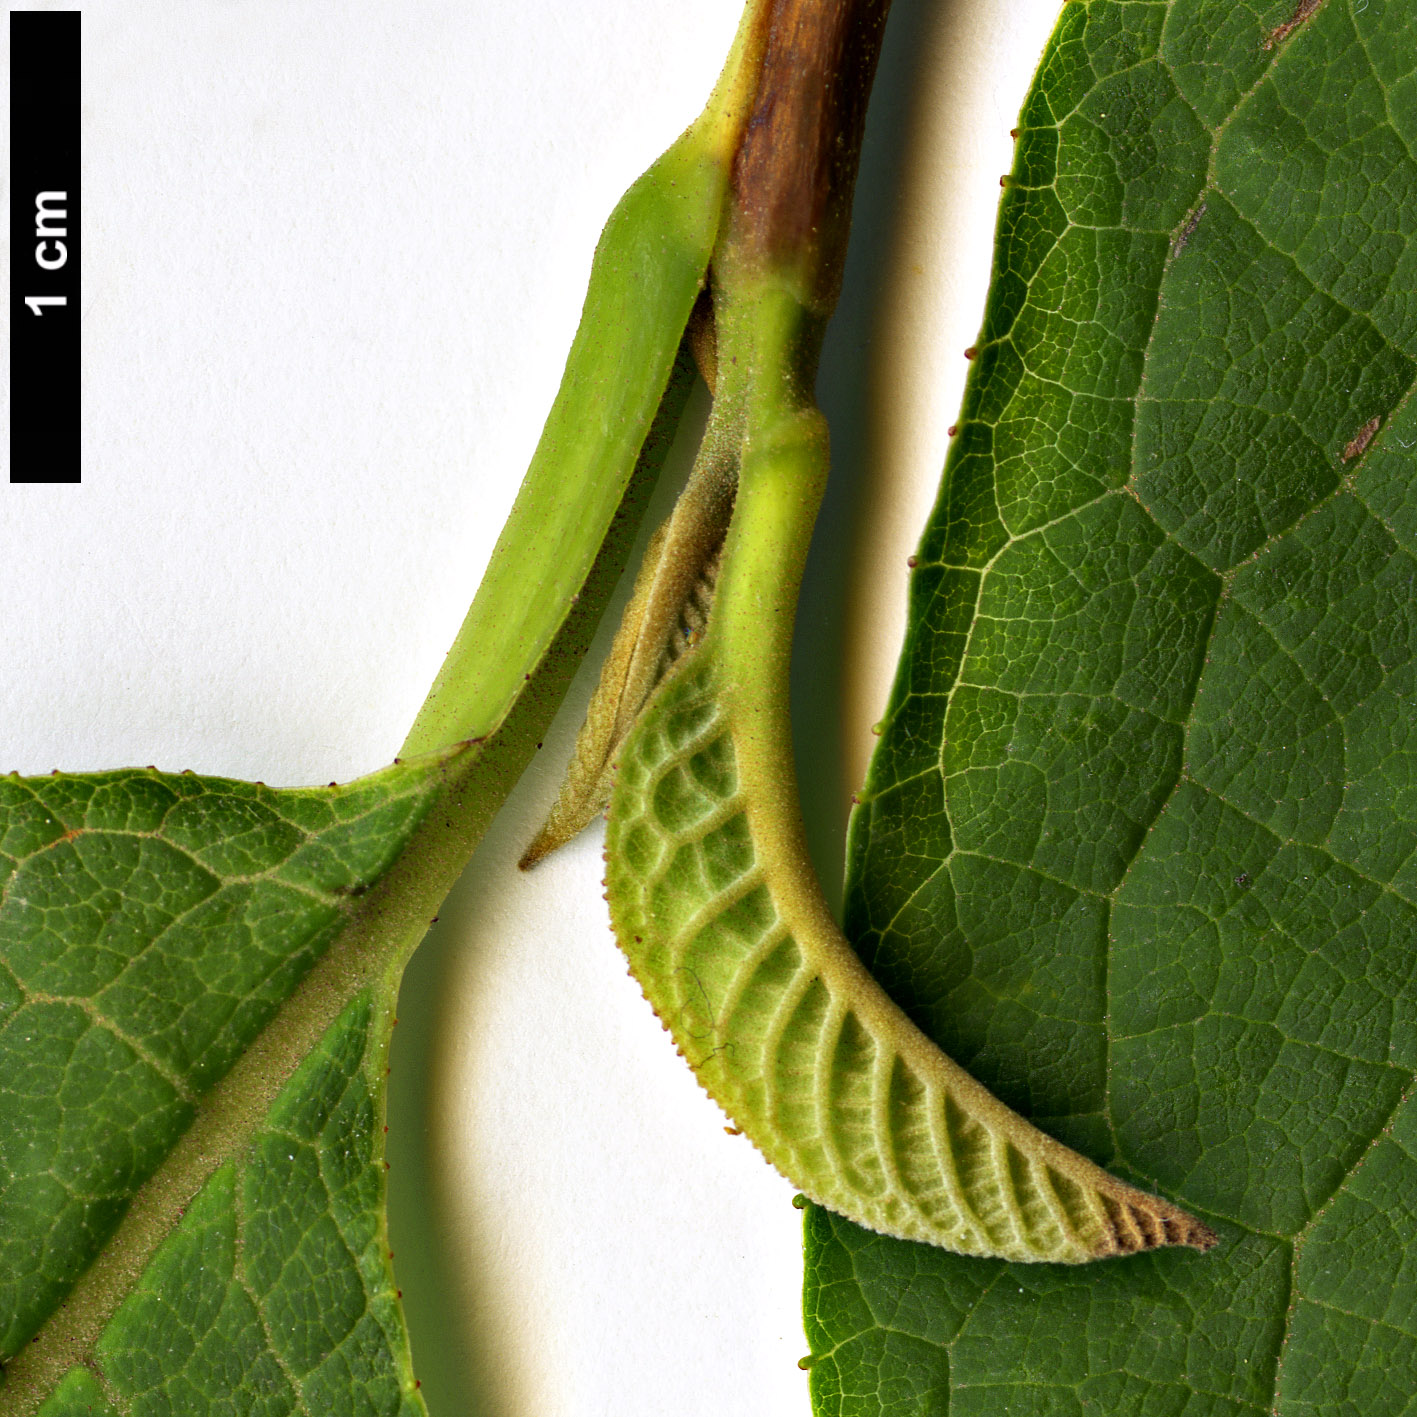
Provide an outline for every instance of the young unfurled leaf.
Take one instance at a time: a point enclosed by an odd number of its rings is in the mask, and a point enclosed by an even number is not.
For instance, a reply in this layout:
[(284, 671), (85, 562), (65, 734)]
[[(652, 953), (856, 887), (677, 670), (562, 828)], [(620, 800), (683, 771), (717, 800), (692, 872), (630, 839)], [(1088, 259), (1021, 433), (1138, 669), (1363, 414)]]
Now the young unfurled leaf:
[(910, 634), (851, 840), (846, 929), (875, 972), (925, 1029), (994, 1090), (1102, 1163), (1175, 1196), (1221, 1235), (1204, 1265), (1161, 1254), (1089, 1272), (976, 1263), (869, 1233), (820, 1210), (809, 1213), (806, 1309), (819, 1417), (895, 1417), (1003, 1411), (1254, 1412), (1352, 1417), (1407, 1412), (1417, 1385), (1417, 1114), (1412, 1101), (1417, 1055), (1417, 811), (1417, 660), (1417, 302), (1416, 27), (1410, 7), (1362, 0), (1135, 3), (1068, 4), (1024, 108), (1013, 175), (1002, 198), (993, 281), (955, 443), (913, 576)]
[(965, 1254), (1076, 1263), (1178, 1243), (1205, 1249), (1215, 1240), (1209, 1229), (1166, 1201), (1116, 1180), (1011, 1112), (938, 1049), (866, 974), (802, 873), (802, 859), (781, 840), (775, 813), (738, 770), (747, 705), (725, 688), (712, 640), (656, 697), (623, 750), (607, 843), (611, 913), (636, 975), (703, 1085), (773, 1163), (812, 1199), (875, 1230), (936, 1244)]
[[(794, 132), (793, 102), (810, 114), (840, 106), (854, 77), (793, 62), (773, 73), (774, 45), (790, 46), (773, 28), (758, 109), (803, 143), (787, 164), (780, 153), (741, 154), (735, 168), (734, 207), (714, 259), (718, 386), (704, 454), (736, 472), (738, 488), (705, 642), (667, 676), (622, 745), (606, 841), (608, 899), (617, 934), (639, 982), (702, 1083), (772, 1162), (811, 1198), (874, 1229), (972, 1254), (1075, 1263), (1178, 1243), (1206, 1249), (1215, 1239), (1209, 1229), (1166, 1201), (1115, 1180), (1002, 1105), (924, 1035), (864, 970), (829, 914), (803, 844), (787, 716), (786, 683), (798, 584), (827, 466), (825, 427), (810, 394), (823, 311), (830, 308), (839, 251), (827, 239), (804, 247), (783, 238), (804, 221), (797, 198), (819, 134)], [(829, 140), (833, 187), (819, 222), (846, 199), (835, 144)]]

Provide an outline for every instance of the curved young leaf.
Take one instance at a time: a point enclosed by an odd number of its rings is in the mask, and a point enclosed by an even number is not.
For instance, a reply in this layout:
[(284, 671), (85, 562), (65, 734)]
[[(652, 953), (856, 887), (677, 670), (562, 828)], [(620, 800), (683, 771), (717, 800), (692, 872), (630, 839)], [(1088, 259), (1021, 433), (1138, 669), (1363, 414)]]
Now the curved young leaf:
[(761, 805), (739, 771), (743, 716), (707, 645), (658, 695), (622, 751), (607, 847), (611, 907), (621, 941), (645, 992), (703, 1085), (776, 1167), (812, 1199), (879, 1232), (919, 1240), (965, 1254), (1073, 1264), (1176, 1243), (1208, 1248), (1214, 1237), (1175, 1205), (1116, 1180), (1011, 1112), (933, 1044), (866, 974), (823, 908), (795, 883), (801, 866), (789, 867), (765, 830)]
[(786, 683), (797, 594), (828, 464), (825, 423), (793, 369), (817, 322), (794, 271), (745, 261), (730, 223), (728, 298), (719, 302), (723, 379), (701, 459), (737, 469), (737, 489), (705, 640), (673, 668), (620, 747), (606, 845), (608, 899), (616, 932), (638, 981), (703, 1085), (773, 1164), (814, 1200), (877, 1230), (970, 1254), (1077, 1263), (1176, 1243), (1206, 1249), (1215, 1237), (1171, 1203), (1119, 1182), (1002, 1105), (923, 1034), (864, 970), (832, 918), (806, 854), (792, 762)]
[(809, 1215), (806, 1305), (816, 1411), (824, 1417), (1001, 1411), (1399, 1413), (1417, 1388), (1417, 1115), (1411, 1102), (1417, 1058), (1417, 815), (1410, 800), (1417, 777), (1417, 398), (1417, 30), (1408, 7), (1357, 0), (1238, 7), (1212, 0), (1068, 4), (1022, 113), (1016, 164), (1002, 201), (993, 282), (957, 437), (913, 576), (910, 634), (850, 846), (847, 929), (877, 974), (923, 1028), (1007, 1100), (1101, 1162), (1176, 1196), (1221, 1235), (1203, 1266), (1164, 1252), (1086, 1273), (977, 1263), (869, 1234), (821, 1211)]

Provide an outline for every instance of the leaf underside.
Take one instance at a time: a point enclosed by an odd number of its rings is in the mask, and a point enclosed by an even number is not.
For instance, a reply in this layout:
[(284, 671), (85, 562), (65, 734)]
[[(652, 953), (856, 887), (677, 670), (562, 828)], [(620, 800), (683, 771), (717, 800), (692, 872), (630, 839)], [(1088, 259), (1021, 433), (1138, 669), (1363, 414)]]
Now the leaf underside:
[(854, 960), (832, 924), (822, 931), (784, 888), (739, 769), (735, 715), (710, 638), (657, 694), (623, 747), (606, 838), (608, 900), (619, 940), (636, 978), (703, 1086), (769, 1161), (807, 1195), (875, 1230), (944, 1246), (960, 1253), (1079, 1264), (1172, 1243), (1206, 1248), (1214, 1236), (1163, 1199), (1126, 1187), (1008, 1114), (902, 1017)]
[[(386, 873), (440, 794), (448, 755), (436, 755), (328, 789), (273, 790), (256, 784), (140, 770), (0, 781), (0, 1354), (9, 1361), (64, 1304), (76, 1279), (109, 1244), (139, 1191), (181, 1190), (185, 1213), (90, 1351), (42, 1410), (84, 1412), (97, 1392), (114, 1412), (297, 1411), (399, 1412), (416, 1399), (383, 1235), (382, 1078), (388, 1031), (382, 978), (356, 993), (267, 1110), (221, 1084), (351, 920), (358, 900)], [(182, 1150), (201, 1129), (227, 1125), (246, 1136), (235, 1156), (217, 1168)], [(368, 1395), (367, 1407), (349, 1407), (350, 1385)], [(114, 1275), (119, 1295), (132, 1280)]]
[(1417, 124), (1417, 12), (1387, 0), (1235, 5), (1229, 0), (1085, 0), (1067, 5), (1026, 104), (997, 234), (995, 273), (957, 435), (913, 576), (910, 629), (885, 727), (851, 832), (846, 929), (873, 970), (924, 1029), (1002, 1098), (1109, 1169), (1172, 1196), (1222, 1237), (1205, 1259), (1168, 1250), (1085, 1271), (973, 1261), (866, 1232), (821, 1210), (808, 1213), (806, 1311), (817, 1417), (960, 1414), (1399, 1414), (1417, 1409), (1417, 786)]

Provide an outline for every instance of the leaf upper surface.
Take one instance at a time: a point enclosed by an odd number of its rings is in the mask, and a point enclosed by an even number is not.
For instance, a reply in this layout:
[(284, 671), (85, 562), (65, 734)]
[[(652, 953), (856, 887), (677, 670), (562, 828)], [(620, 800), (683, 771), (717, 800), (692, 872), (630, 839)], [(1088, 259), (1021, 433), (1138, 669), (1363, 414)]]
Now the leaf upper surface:
[(1397, 3), (1328, 0), (1281, 37), (1291, 4), (1093, 0), (1068, 5), (1024, 107), (1015, 167), (1001, 204), (993, 280), (962, 416), (912, 582), (911, 625), (883, 734), (852, 829), (847, 931), (888, 989), (941, 1045), (1006, 1101), (1103, 1165), (1173, 1196), (1222, 1235), (1206, 1258), (1163, 1252), (1080, 1273), (972, 1261), (869, 1234), (821, 1211), (809, 1215), (806, 1308), (820, 1416), (999, 1412), (1399, 1414), (1417, 1390), (1417, 954), (1417, 399), (1417, 15)]
[(346, 1412), (366, 1417), (415, 1417), (425, 1411), (411, 1369), (403, 1320), (391, 1274), (383, 1215), (384, 1185), (379, 1127), (385, 1051), (368, 991), (351, 1002), (287, 1085), (240, 1160), (225, 1163), (205, 1184), (95, 1344), (92, 1367), (75, 1366), (40, 1410), (42, 1417), (75, 1417), (92, 1412), (246, 1412), (268, 1414)]
[(250, 783), (139, 770), (0, 781), (0, 1333), (6, 1360), (20, 1351), (111, 1237), (133, 1198), (187, 1132), (212, 1091), (347, 924), (357, 899), (387, 872), (439, 794), (445, 754), (326, 789), (277, 790)]

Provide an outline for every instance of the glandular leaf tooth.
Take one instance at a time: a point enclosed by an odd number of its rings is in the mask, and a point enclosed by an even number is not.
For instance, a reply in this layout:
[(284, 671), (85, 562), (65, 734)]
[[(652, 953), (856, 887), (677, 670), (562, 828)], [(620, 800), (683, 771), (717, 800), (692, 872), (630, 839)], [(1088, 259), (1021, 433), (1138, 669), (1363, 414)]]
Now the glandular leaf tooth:
[(969, 1254), (1019, 1260), (1076, 1263), (1174, 1245), (1207, 1249), (1217, 1238), (1207, 1227), (1164, 1200), (1121, 1182), (1011, 1112), (924, 1036), (865, 971), (824, 911), (801, 909), (802, 881), (783, 887), (779, 854), (757, 839), (753, 795), (738, 771), (741, 710), (723, 687), (713, 639), (662, 684), (621, 746), (607, 837), (607, 880), (613, 925), (640, 984), (704, 1086), (771, 1162), (811, 1199), (869, 1228)]

